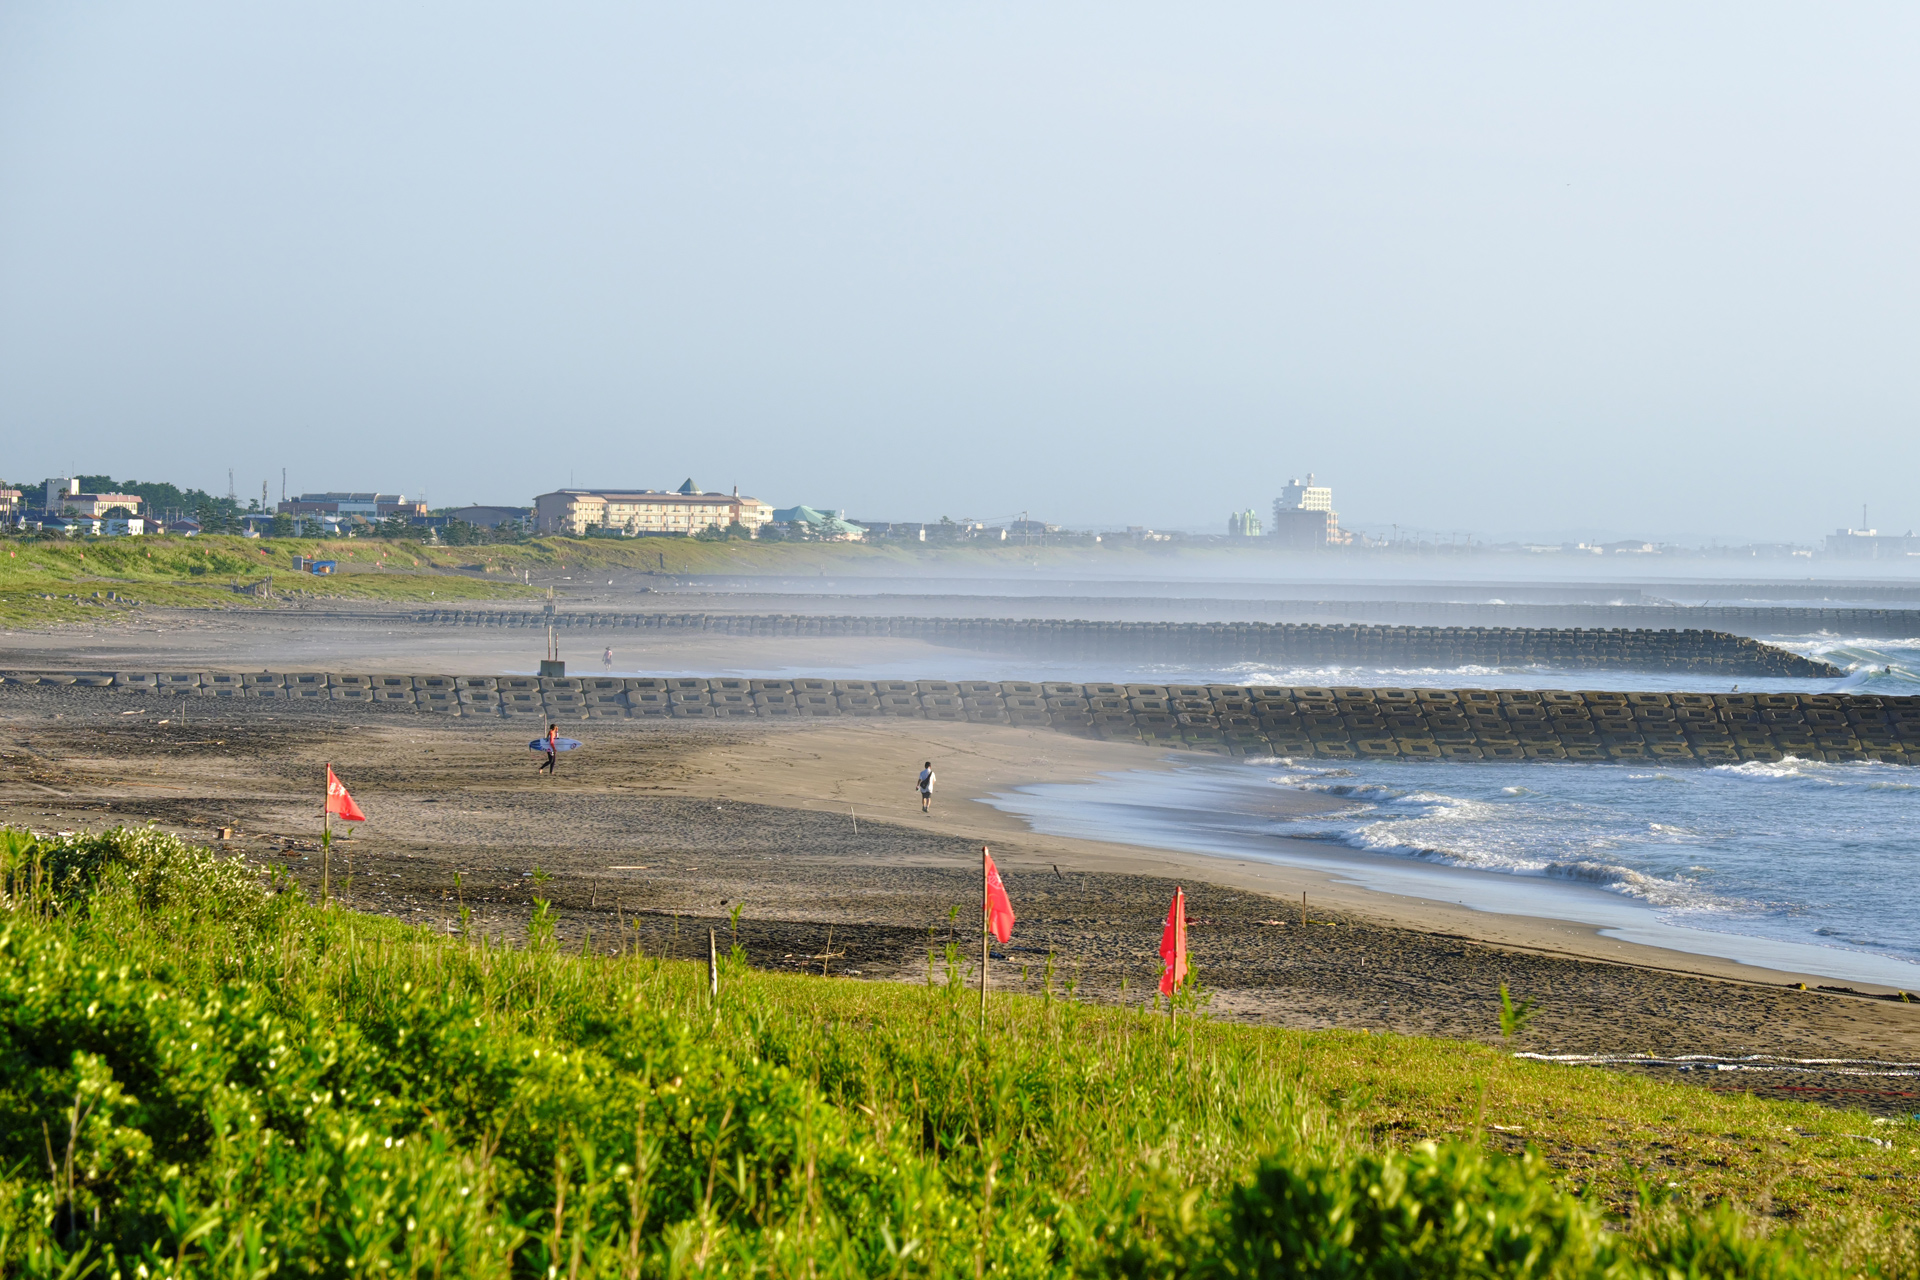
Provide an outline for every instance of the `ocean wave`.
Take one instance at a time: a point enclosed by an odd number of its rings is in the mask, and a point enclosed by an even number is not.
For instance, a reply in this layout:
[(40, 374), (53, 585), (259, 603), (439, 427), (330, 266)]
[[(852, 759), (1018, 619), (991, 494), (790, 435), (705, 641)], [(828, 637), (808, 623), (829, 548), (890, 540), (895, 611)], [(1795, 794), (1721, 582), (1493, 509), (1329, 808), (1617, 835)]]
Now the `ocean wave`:
[(1390, 822), (1353, 828), (1328, 828), (1287, 833), (1289, 837), (1338, 844), (1372, 854), (1409, 858), (1479, 871), (1541, 878), (1612, 891), (1656, 907), (1723, 913), (1751, 910), (1755, 904), (1712, 894), (1684, 877), (1651, 875), (1620, 863), (1588, 858), (1529, 859), (1489, 850), (1423, 841), (1393, 830)]
[[(1369, 855), (1603, 890), (1646, 905), (1668, 924), (1827, 946), (1820, 927), (1881, 939), (1873, 950), (1909, 962), (1920, 958), (1920, 917), (1911, 912), (1908, 888), (1920, 866), (1920, 777), (1908, 766), (1792, 760), (1680, 770), (1583, 769), (1529, 762), (1407, 765), (1393, 762), (1246, 759), (1191, 764), (1087, 787), (1037, 788), (1034, 807), (1013, 806), (1053, 824), (1053, 833), (1288, 862), (1291, 841), (1308, 840)], [(1315, 796), (1308, 810), (1272, 803), (1275, 784)]]
[(1779, 761), (1749, 761), (1713, 766), (1711, 772), (1731, 778), (1773, 783), (1808, 784), (1823, 787), (1845, 787), (1863, 779), (1848, 775), (1853, 771), (1869, 768), (1906, 768), (1911, 766), (1890, 766), (1872, 762), (1833, 763), (1788, 756)]

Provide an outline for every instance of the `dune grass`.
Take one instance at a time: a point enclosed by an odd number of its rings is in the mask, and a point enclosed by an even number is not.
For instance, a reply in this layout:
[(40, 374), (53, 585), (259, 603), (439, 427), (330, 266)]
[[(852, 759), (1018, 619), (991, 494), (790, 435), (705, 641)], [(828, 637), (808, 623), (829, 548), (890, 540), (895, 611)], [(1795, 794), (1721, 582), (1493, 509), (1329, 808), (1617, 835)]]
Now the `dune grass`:
[[(929, 955), (925, 986), (759, 974), (723, 932), (719, 1001), (709, 1001), (704, 964), (640, 954), (621, 936), (561, 953), (543, 905), (522, 948), (319, 907), (243, 866), (150, 830), (48, 840), (0, 832), (0, 1273), (11, 1275), (363, 1275), (1509, 1275), (1604, 1276), (1913, 1274), (1914, 1133), (1851, 1115), (1517, 1061), (1481, 1046), (1336, 1032), (1310, 1035), (1080, 1004), (1046, 971), (1007, 972), (983, 1019), (960, 954)], [(1515, 1128), (1547, 1140), (1544, 1154), (1493, 1151)], [(1790, 1218), (1794, 1231), (1742, 1212), (1741, 1201)]]
[[(228, 535), (190, 538), (131, 538), (79, 541), (9, 540), (0, 559), (0, 625), (23, 626), (111, 618), (139, 606), (218, 609), (281, 608), (290, 595), (312, 600), (377, 601), (430, 604), (534, 598), (535, 590), (504, 579), (448, 571), (446, 549), (380, 540), (247, 539)], [(342, 572), (324, 577), (292, 571), (294, 555), (340, 561)], [(255, 583), (272, 578), (273, 598), (235, 593), (233, 585)]]

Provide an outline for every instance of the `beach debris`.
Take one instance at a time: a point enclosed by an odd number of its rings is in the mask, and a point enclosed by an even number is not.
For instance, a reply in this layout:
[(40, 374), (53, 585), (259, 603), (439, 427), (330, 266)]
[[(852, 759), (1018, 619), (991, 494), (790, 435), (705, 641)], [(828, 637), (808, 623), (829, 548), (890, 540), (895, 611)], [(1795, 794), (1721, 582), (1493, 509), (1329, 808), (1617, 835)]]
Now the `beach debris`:
[(1632, 1065), (1645, 1066), (1662, 1066), (1696, 1070), (1768, 1071), (1803, 1074), (1825, 1074), (1868, 1077), (1920, 1077), (1920, 1063), (1855, 1058), (1803, 1059), (1766, 1054), (1757, 1054), (1736, 1058), (1719, 1055), (1702, 1054), (1655, 1057), (1650, 1055), (1558, 1054), (1515, 1051), (1511, 1057), (1565, 1065), (1586, 1066)]
[(1891, 1141), (1867, 1135), (1849, 1134), (1845, 1134), (1841, 1136), (1865, 1142), (1880, 1148), (1891, 1150), (1894, 1145)]

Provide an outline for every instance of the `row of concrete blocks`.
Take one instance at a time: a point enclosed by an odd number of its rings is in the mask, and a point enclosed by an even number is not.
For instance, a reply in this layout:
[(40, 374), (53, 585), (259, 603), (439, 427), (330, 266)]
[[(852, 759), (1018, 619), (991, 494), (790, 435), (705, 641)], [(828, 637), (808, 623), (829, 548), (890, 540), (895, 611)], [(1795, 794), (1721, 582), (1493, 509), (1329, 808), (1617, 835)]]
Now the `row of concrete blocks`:
[[(1845, 763), (1920, 764), (1920, 747), (1908, 752), (1901, 744), (1878, 744), (1860, 740), (1805, 743), (1779, 740), (1614, 742), (1585, 740), (1556, 742), (1465, 742), (1363, 738), (1339, 741), (1272, 738), (1250, 743), (1226, 735), (1218, 740), (1181, 740), (1181, 749), (1244, 755), (1264, 755), (1344, 761), (1363, 759), (1395, 759), (1409, 762), (1528, 761), (1610, 762), (1708, 766), (1749, 762), (1775, 763), (1791, 759)], [(1137, 734), (1148, 742), (1174, 742), (1164, 735)]]
[(844, 616), (572, 613), (505, 614), (474, 611), (421, 611), (413, 620), (428, 625), (495, 625), (502, 617), (533, 625), (588, 629), (603, 627), (698, 631), (743, 636), (846, 638), (908, 638), (955, 646), (1084, 655), (1148, 655), (1279, 661), (1396, 661), (1452, 665), (1471, 663), (1555, 662), (1591, 666), (1709, 671), (1750, 676), (1774, 675), (1827, 678), (1841, 674), (1833, 666), (1719, 630), (1686, 630), (1367, 626), (1358, 624), (1122, 622), (1076, 620), (913, 618)]
[(1449, 642), (1536, 638), (1569, 643), (1611, 643), (1640, 642), (1690, 644), (1740, 637), (1719, 629), (1694, 627), (1537, 627), (1352, 623), (1128, 621), (1075, 619), (906, 617), (887, 615), (775, 615), (684, 613), (538, 612), (425, 610), (409, 614), (409, 620), (419, 624), (556, 626), (564, 629), (686, 629), (741, 634), (851, 634), (910, 637), (949, 633), (1016, 630), (1064, 633), (1231, 635), (1262, 637), (1278, 634), (1335, 639), (1356, 638)]
[(119, 691), (201, 696), (326, 697), (337, 693), (451, 693), (470, 703), (484, 696), (571, 694), (617, 705), (743, 703), (765, 695), (897, 698), (927, 696), (998, 702), (1030, 709), (1154, 712), (1204, 712), (1268, 715), (1289, 707), (1303, 714), (1345, 715), (1457, 709), (1466, 714), (1498, 714), (1510, 719), (1538, 718), (1526, 708), (1543, 708), (1542, 714), (1565, 714), (1572, 708), (1629, 708), (1642, 719), (1698, 719), (1705, 710), (1783, 712), (1803, 709), (1920, 708), (1920, 697), (1796, 693), (1708, 694), (1596, 691), (1205, 685), (999, 681), (862, 680), (659, 677), (585, 677), (390, 675), (306, 673), (121, 672), (117, 673), (13, 673), (0, 676), (10, 683), (111, 687)]
[(546, 721), (670, 718), (697, 719), (890, 716), (1040, 727), (1201, 751), (1343, 759), (1470, 760), (1640, 760), (1713, 763), (1787, 758), (1920, 763), (1920, 698), (1822, 694), (1684, 694), (1640, 693), (995, 682), (493, 677), (184, 673), (206, 679), (195, 686), (139, 672), (125, 675), (8, 675), (9, 684), (50, 683), (205, 696), (393, 703), (457, 717)]

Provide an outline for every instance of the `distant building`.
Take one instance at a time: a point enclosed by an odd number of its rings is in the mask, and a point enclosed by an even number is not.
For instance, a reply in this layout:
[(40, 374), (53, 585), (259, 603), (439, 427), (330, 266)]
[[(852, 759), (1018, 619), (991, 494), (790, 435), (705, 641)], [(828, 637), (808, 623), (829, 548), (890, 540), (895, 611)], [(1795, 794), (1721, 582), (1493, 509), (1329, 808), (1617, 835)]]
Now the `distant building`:
[(1227, 533), (1229, 537), (1260, 537), (1263, 531), (1260, 519), (1254, 510), (1249, 509), (1243, 512), (1229, 514), (1227, 525)]
[(472, 505), (451, 510), (447, 514), (451, 518), (473, 526), (493, 528), (530, 520), (534, 513), (534, 508)]
[(127, 514), (138, 515), (143, 502), (138, 495), (81, 493), (78, 479), (67, 477), (47, 479), (44, 484), (44, 509), (51, 516), (69, 515), (90, 518), (100, 518), (117, 509), (124, 509)]
[(296, 517), (359, 515), (374, 520), (397, 516), (405, 518), (426, 514), (427, 508), (424, 502), (408, 502), (403, 494), (391, 494), (352, 492), (303, 493), (298, 498), (280, 501), (276, 512)]
[(191, 537), (199, 535), (202, 531), (202, 525), (197, 521), (186, 518), (169, 521), (164, 527), (164, 532), (171, 535)]
[(144, 536), (147, 531), (145, 518), (137, 517), (111, 518), (105, 521), (105, 533), (109, 536)]
[(1836, 558), (1876, 560), (1897, 559), (1920, 555), (1920, 537), (1915, 537), (1911, 531), (1904, 535), (1880, 535), (1873, 529), (1857, 530), (1849, 528), (1836, 531), (1825, 540), (1825, 553)]
[(787, 526), (810, 537), (835, 541), (864, 541), (868, 530), (863, 526), (846, 521), (843, 516), (833, 513), (825, 513), (804, 505), (791, 508), (773, 510), (771, 523)]
[(1309, 472), (1304, 483), (1296, 478), (1289, 481), (1273, 504), (1271, 537), (1278, 545), (1297, 548), (1313, 548), (1340, 544), (1343, 539), (1332, 503), (1331, 488), (1314, 485), (1314, 475)]
[(14, 489), (0, 489), (0, 522), (13, 523), (21, 519), (24, 513), (23, 498), (23, 491)]
[(1297, 478), (1290, 480), (1275, 503), (1275, 509), (1307, 510), (1331, 512), (1333, 507), (1330, 487), (1315, 486), (1313, 473), (1308, 473), (1304, 484)]
[(1341, 537), (1336, 512), (1295, 508), (1276, 508), (1273, 514), (1273, 526), (1268, 535), (1277, 545), (1302, 549), (1324, 547), (1339, 544)]
[(713, 526), (723, 529), (736, 522), (753, 533), (776, 517), (771, 505), (739, 494), (706, 493), (689, 479), (676, 491), (641, 489), (613, 490), (567, 489), (540, 495), (535, 499), (534, 516), (538, 533), (583, 536), (592, 528), (628, 536), (690, 536)]
[(865, 530), (869, 539), (904, 539), (926, 542), (928, 528), (938, 528), (922, 522), (901, 522), (860, 520), (853, 522)]

